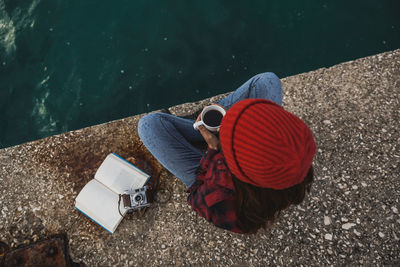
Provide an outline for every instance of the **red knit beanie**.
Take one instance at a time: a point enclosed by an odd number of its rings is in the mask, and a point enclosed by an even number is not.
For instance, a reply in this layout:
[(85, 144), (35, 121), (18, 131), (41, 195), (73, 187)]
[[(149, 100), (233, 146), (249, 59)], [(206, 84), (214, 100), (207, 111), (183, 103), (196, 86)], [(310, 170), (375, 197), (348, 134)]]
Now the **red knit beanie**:
[(264, 188), (283, 189), (291, 187), (303, 181), (312, 163), (316, 150), (316, 145), (310, 130), (304, 122), (296, 116), (286, 111), (276, 103), (263, 99), (247, 99), (234, 104), (227, 112), (222, 121), (220, 131), (220, 141), (227, 164), (231, 172), (240, 180), (253, 185)]

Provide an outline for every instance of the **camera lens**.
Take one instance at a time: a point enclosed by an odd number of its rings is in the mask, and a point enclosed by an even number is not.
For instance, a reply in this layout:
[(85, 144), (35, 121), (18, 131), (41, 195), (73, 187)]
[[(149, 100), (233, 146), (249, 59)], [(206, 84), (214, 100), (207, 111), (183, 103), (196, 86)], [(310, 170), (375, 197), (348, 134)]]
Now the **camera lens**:
[(136, 195), (134, 199), (135, 199), (136, 202), (139, 202), (143, 200), (143, 196), (141, 194), (137, 194), (139, 195)]

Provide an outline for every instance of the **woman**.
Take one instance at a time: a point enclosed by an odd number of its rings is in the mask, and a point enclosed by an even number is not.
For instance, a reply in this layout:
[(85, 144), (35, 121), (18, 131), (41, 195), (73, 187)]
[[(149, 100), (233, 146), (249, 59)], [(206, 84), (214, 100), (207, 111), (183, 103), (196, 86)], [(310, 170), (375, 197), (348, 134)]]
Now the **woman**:
[[(312, 161), (316, 151), (316, 146), (310, 129), (298, 117), (282, 109), (282, 87), (279, 79), (274, 73), (264, 73), (255, 76), (218, 103), (227, 110), (221, 124), (219, 138), (201, 125), (198, 131), (193, 128), (194, 121), (162, 113), (155, 113), (144, 116), (139, 122), (138, 130), (140, 138), (148, 149), (157, 159), (166, 168), (186, 185), (189, 203), (195, 211), (218, 227), (239, 233), (253, 233), (273, 222), (282, 210), (293, 204), (300, 204), (309, 190), (313, 179)], [(192, 144), (205, 141), (209, 147), (205, 155)]]

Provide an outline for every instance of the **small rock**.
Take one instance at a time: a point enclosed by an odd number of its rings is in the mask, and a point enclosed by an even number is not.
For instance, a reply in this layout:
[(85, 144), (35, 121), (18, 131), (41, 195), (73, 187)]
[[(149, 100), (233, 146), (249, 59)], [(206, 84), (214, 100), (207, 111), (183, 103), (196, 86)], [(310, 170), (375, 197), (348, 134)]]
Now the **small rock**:
[(391, 207), (391, 208), (394, 213), (398, 214), (398, 209), (395, 207)]
[(332, 240), (333, 236), (332, 234), (325, 234), (325, 236), (324, 236), (326, 240)]
[(378, 235), (382, 238), (386, 237), (385, 236), (382, 232), (379, 232)]
[(394, 239), (397, 241), (400, 240), (398, 236), (393, 232)]
[(329, 120), (325, 120), (322, 122), (326, 125), (330, 125), (331, 123), (331, 121)]
[(331, 220), (330, 217), (326, 216), (324, 216), (324, 224), (326, 225), (330, 225), (331, 224)]
[(355, 226), (357, 224), (351, 223), (347, 223), (342, 225), (342, 229), (348, 230), (349, 229)]
[(358, 231), (354, 229), (353, 231), (355, 235), (356, 234), (357, 236), (361, 236), (361, 232), (360, 234)]

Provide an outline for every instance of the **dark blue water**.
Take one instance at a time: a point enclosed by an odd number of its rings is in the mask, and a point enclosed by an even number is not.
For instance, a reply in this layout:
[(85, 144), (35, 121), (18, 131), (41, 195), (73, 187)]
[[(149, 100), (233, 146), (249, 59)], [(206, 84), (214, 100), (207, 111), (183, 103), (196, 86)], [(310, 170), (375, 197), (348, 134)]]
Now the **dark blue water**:
[(264, 1), (217, 1), (205, 0), (201, 1), (121, 0), (117, 1), (87, 0), (0, 0), (0, 147), (6, 147), (35, 139), (185, 102), (198, 100), (217, 94), (233, 90), (254, 74), (266, 71), (272, 71), (283, 77), (394, 49), (400, 48), (400, 0), (380, 0), (348, 1), (343, 0), (283, 1), (276, 0)]

